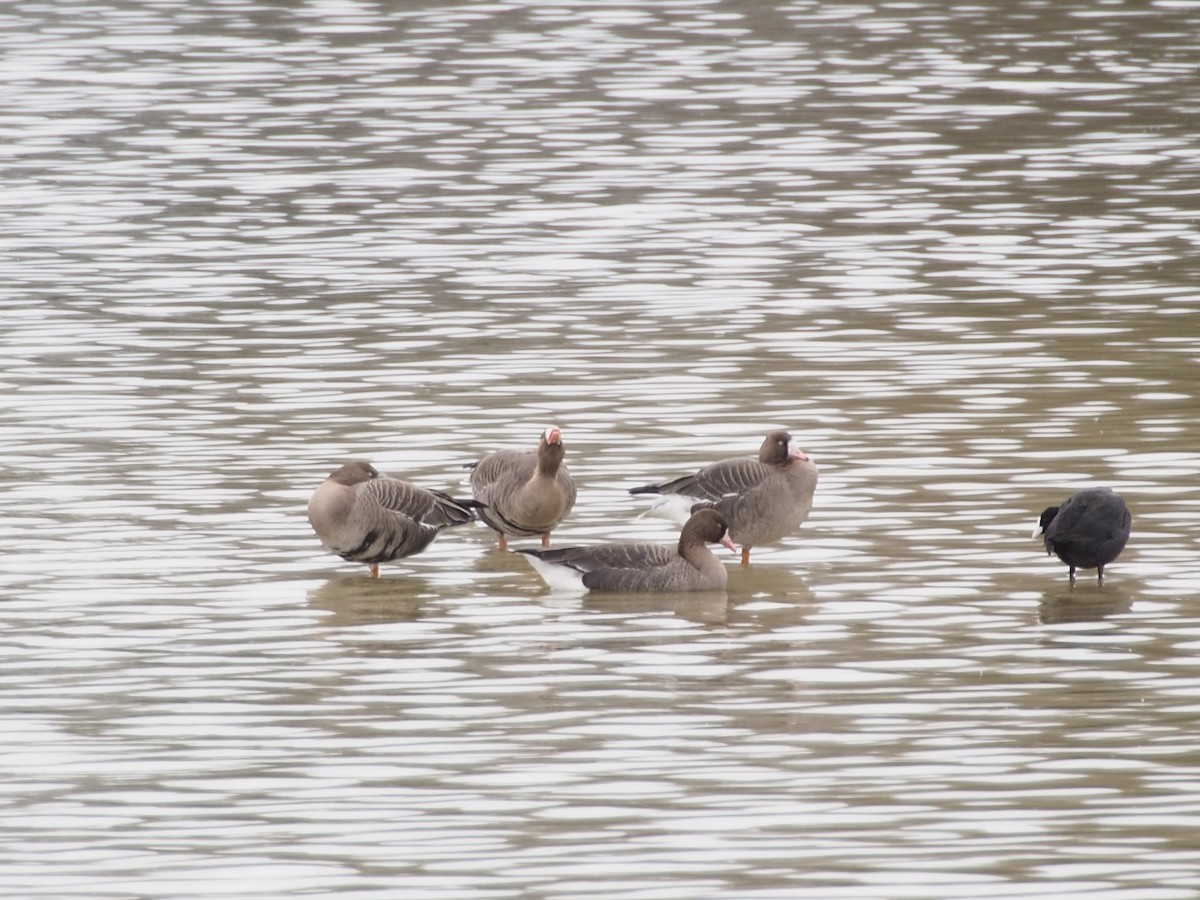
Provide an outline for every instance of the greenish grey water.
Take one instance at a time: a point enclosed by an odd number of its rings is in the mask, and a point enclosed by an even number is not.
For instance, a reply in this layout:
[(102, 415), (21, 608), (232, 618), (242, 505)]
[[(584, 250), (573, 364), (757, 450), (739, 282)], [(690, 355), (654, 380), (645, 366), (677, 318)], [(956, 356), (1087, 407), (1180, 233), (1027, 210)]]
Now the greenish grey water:
[[(1155, 900), (1195, 897), (1200, 814), (1197, 452), (1193, 440), (1200, 381), (1194, 4), (780, 3), (490, 4), (336, 3), (289, 6), (237, 3), (19, 3), (1, 12), (0, 439), (6, 486), (0, 505), (1, 891), (16, 898), (180, 898), (216, 896), (766, 898), (1096, 897)], [(530, 446), (549, 421), (562, 426), (580, 500), (555, 542), (672, 538), (625, 488), (756, 448), (768, 427), (788, 426), (823, 470), (813, 516), (795, 536), (730, 569), (729, 591), (715, 596), (556, 598), (482, 529), (454, 530), (377, 581), (321, 552), (303, 517), (307, 496), (339, 459), (354, 456), (430, 487), (462, 489), (464, 463), (493, 448)], [(1116, 487), (1134, 510), (1134, 537), (1100, 589), (1085, 577), (1075, 589), (1029, 534), (1040, 509), (1094, 482)]]

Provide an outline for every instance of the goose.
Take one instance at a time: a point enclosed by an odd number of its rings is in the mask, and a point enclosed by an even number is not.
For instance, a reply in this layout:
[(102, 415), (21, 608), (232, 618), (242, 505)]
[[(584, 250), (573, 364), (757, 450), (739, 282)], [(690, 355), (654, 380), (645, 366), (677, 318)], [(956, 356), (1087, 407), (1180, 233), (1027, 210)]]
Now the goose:
[(475, 499), (483, 505), (479, 511), (479, 518), (499, 535), (499, 550), (507, 547), (506, 536), (526, 537), (540, 534), (543, 548), (550, 545), (550, 533), (569, 513), (576, 501), (576, 487), (564, 461), (565, 452), (560, 429), (552, 424), (542, 433), (536, 450), (503, 450), (494, 452), (471, 464), (470, 482)]
[(748, 566), (752, 547), (777, 541), (800, 526), (809, 516), (818, 479), (818, 469), (814, 462), (796, 446), (788, 431), (776, 430), (767, 434), (756, 458), (735, 458), (713, 463), (691, 474), (666, 482), (631, 488), (629, 494), (657, 494), (663, 496), (649, 512), (658, 511), (674, 519), (690, 513), (702, 506), (712, 506), (728, 521), (730, 538), (741, 545), (741, 563)]
[(590, 590), (618, 592), (690, 592), (723, 590), (727, 582), (727, 570), (708, 547), (708, 543), (719, 543), (734, 552), (735, 547), (729, 536), (727, 523), (719, 513), (710, 508), (702, 508), (692, 515), (682, 529), (676, 545), (648, 543), (616, 543), (571, 547), (549, 550), (521, 549), (547, 586), (553, 590), (583, 592)]
[(442, 528), (466, 523), (473, 518), (472, 508), (479, 506), (476, 501), (456, 499), (440, 492), (423, 489), (406, 481), (381, 475), (371, 464), (363, 461), (350, 461), (337, 469), (312, 493), (307, 510), (309, 522), (325, 548), (346, 560), (368, 564), (372, 578), (379, 577), (379, 564), (414, 555), (429, 546)]
[(1047, 507), (1041, 514), (1033, 537), (1042, 536), (1047, 555), (1054, 554), (1069, 567), (1069, 580), (1074, 585), (1077, 568), (1097, 568), (1099, 585), (1103, 583), (1104, 567), (1117, 558), (1124, 548), (1131, 533), (1132, 517), (1122, 498), (1108, 487), (1098, 487), (1076, 492), (1059, 506)]

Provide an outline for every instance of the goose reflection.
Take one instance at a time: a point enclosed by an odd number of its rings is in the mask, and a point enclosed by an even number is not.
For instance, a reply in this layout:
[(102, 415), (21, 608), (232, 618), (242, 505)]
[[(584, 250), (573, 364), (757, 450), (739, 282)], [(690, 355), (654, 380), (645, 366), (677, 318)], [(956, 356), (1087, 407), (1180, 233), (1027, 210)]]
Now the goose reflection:
[(733, 602), (747, 602), (755, 599), (792, 604), (806, 604), (814, 599), (811, 590), (803, 577), (792, 569), (764, 565), (755, 567), (729, 566), (729, 575), (726, 590)]
[(704, 592), (667, 592), (618, 593), (590, 592), (582, 598), (581, 608), (593, 612), (635, 616), (651, 614), (670, 614), (689, 621), (707, 625), (724, 625), (728, 623), (730, 606), (728, 594), (724, 591), (708, 591)]
[(358, 576), (331, 580), (307, 593), (309, 608), (323, 610), (333, 613), (332, 624), (345, 625), (416, 620), (422, 616), (422, 601), (437, 597), (436, 587), (426, 579), (414, 576), (401, 579), (380, 579)]

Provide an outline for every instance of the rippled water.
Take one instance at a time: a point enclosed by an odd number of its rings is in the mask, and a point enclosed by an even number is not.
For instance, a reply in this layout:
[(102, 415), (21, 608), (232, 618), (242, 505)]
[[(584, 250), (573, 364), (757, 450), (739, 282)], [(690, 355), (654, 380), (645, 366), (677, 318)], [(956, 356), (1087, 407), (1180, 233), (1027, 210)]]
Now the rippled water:
[[(0, 890), (9, 897), (174, 898), (217, 896), (767, 898), (1053, 897), (1194, 898), (1200, 875), (1198, 534), (1200, 456), (1194, 442), (1198, 387), (1196, 3), (701, 3), (233, 3), (19, 3), (0, 10), (0, 266), (0, 443), (6, 480), (0, 532), (2, 771)], [(788, 426), (823, 470), (813, 517), (795, 536), (731, 569), (727, 595), (557, 598), (482, 528), (454, 530), (377, 581), (321, 551), (304, 518), (305, 498), (339, 460), (353, 456), (431, 487), (463, 490), (463, 464), (494, 448), (531, 446), (548, 421), (562, 426), (581, 499), (555, 542), (672, 538), (624, 488), (755, 449), (768, 427)], [(1134, 511), (1134, 537), (1100, 589), (1086, 572), (1075, 589), (1029, 535), (1038, 510), (1093, 482), (1119, 489)]]

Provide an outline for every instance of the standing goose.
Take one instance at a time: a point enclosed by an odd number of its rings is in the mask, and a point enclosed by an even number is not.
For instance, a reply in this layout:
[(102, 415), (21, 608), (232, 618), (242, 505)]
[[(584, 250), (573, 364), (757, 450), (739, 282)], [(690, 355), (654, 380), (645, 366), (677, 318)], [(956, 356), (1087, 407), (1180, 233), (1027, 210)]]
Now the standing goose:
[(478, 505), (472, 500), (457, 500), (443, 493), (424, 489), (405, 481), (384, 476), (366, 461), (351, 461), (334, 471), (313, 493), (308, 504), (308, 519), (323, 546), (343, 559), (368, 564), (372, 578), (379, 576), (379, 564), (416, 554), (431, 544), (442, 528), (466, 523), (473, 518), (471, 509)]
[(727, 580), (727, 570), (708, 548), (708, 543), (719, 543), (734, 551), (725, 520), (712, 508), (703, 508), (692, 515), (681, 531), (677, 546), (648, 543), (619, 543), (546, 550), (525, 549), (517, 551), (526, 555), (545, 583), (552, 589), (579, 592), (590, 590), (621, 592), (690, 592), (724, 590)]
[(499, 535), (499, 547), (502, 551), (507, 545), (506, 536), (541, 536), (542, 547), (549, 547), (551, 531), (564, 519), (575, 503), (576, 487), (564, 462), (565, 453), (559, 427), (551, 425), (543, 432), (536, 450), (521, 451), (504, 450), (491, 453), (473, 464), (470, 482), (474, 496), (484, 506), (479, 510), (480, 518)]
[(767, 435), (756, 458), (729, 459), (709, 465), (692, 474), (663, 483), (646, 485), (629, 490), (631, 494), (659, 494), (665, 496), (652, 508), (677, 517), (705, 506), (712, 506), (727, 520), (731, 539), (742, 545), (741, 563), (748, 566), (752, 547), (776, 541), (798, 528), (808, 517), (818, 479), (818, 468), (807, 455), (793, 445), (792, 438), (785, 430), (775, 430)]
[(1104, 567), (1117, 558), (1124, 548), (1131, 533), (1132, 516), (1123, 499), (1109, 488), (1092, 488), (1075, 493), (1059, 506), (1046, 508), (1040, 516), (1039, 527), (1034, 536), (1042, 535), (1047, 554), (1054, 554), (1069, 567), (1069, 580), (1074, 585), (1076, 568), (1098, 569), (1098, 583), (1102, 585)]

